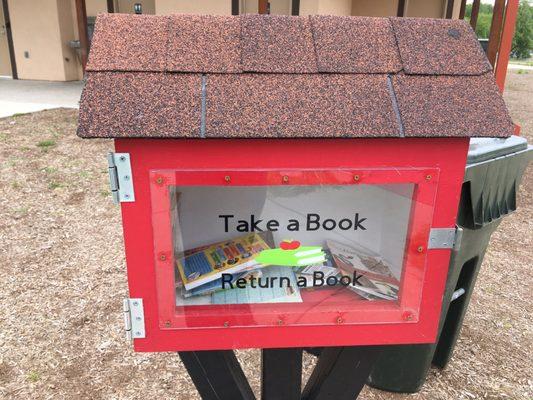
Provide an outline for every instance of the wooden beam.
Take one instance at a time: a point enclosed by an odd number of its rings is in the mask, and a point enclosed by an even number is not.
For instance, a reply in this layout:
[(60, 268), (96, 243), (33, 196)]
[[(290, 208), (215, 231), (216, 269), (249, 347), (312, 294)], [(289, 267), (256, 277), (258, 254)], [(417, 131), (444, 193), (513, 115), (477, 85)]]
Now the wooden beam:
[(471, 15), (470, 22), (471, 25), (474, 30), (476, 29), (478, 16), (479, 12), (480, 4), (480, 0), (474, 0), (473, 2)]
[(495, 76), (497, 84), (503, 94), (506, 76), (512, 45), (519, 5), (519, 0), (509, 0), (505, 12), (505, 19), (500, 44), (495, 72)]
[(503, 23), (505, 8), (505, 0), (495, 0), (492, 20), (487, 51), (487, 56), (492, 66), (495, 67), (496, 59), (500, 45), (500, 40)]
[(267, 14), (268, 12), (268, 1), (266, 0), (258, 0), (258, 13), (261, 14)]
[(384, 347), (376, 346), (359, 346), (357, 347), (327, 347), (322, 350), (315, 367), (303, 391), (301, 400), (355, 400), (364, 386), (377, 358)]
[(84, 0), (75, 0), (76, 11), (78, 30), (80, 45), (80, 49), (82, 65), (83, 71), (85, 72), (86, 65), (88, 56), (89, 44), (87, 24), (86, 5)]
[(107, 12), (109, 13), (113, 13), (115, 12), (114, 5), (114, 0), (107, 0)]
[(12, 79), (18, 79), (18, 75), (17, 71), (15, 53), (14, 49), (12, 33), (11, 24), (8, 5), (8, 0), (2, 0), (2, 4), (4, 16), (4, 21), (6, 32), (11, 68), (12, 75)]
[(233, 351), (229, 350), (215, 351), (190, 351), (178, 353), (200, 395), (203, 400), (255, 400), (255, 396)]
[(283, 349), (262, 349), (262, 365), (261, 400), (300, 400), (301, 395), (302, 367), (302, 348), (287, 348)]
[(462, 0), (461, 3), (460, 11), (459, 15), (459, 19), (464, 19), (465, 15), (466, 7), (466, 0)]
[(406, 0), (398, 0), (397, 17), (403, 17), (405, 13), (405, 10)]
[(448, 19), (452, 19), (453, 15), (453, 11), (455, 2), (454, 0), (448, 0), (447, 3), (446, 11), (446, 15), (445, 18)]

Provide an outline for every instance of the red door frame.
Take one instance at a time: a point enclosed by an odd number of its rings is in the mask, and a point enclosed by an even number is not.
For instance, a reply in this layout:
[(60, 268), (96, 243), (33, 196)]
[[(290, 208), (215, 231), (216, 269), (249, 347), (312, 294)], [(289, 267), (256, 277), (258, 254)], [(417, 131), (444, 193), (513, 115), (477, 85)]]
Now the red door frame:
[[(255, 327), (233, 327), (229, 324), (211, 328), (168, 329), (159, 314), (158, 286), (156, 281), (157, 257), (152, 229), (153, 207), (150, 188), (153, 170), (215, 170), (230, 171), (252, 169), (260, 169), (284, 171), (306, 169), (324, 170), (339, 169), (366, 171), (395, 167), (417, 173), (427, 170), (427, 185), (435, 185), (436, 191), (431, 227), (436, 228), (454, 227), (468, 147), (468, 138), (425, 139), (421, 138), (397, 139), (299, 139), (214, 140), (116, 139), (116, 152), (130, 152), (135, 190), (135, 202), (121, 204), (122, 208), (130, 297), (143, 298), (146, 330), (146, 338), (133, 340), (136, 351), (169, 351), (241, 348), (264, 348), (419, 343), (433, 342), (436, 337), (442, 299), (451, 249), (426, 249), (427, 237), (412, 237), (411, 248), (422, 246), (422, 255), (426, 260), (426, 271), (418, 315), (404, 315), (405, 321), (382, 323), (370, 322), (363, 325), (346, 324), (342, 318), (330, 324), (309, 326), (279, 324)], [(438, 181), (431, 181), (437, 168), (439, 172)], [(216, 172), (209, 179), (217, 178)]]

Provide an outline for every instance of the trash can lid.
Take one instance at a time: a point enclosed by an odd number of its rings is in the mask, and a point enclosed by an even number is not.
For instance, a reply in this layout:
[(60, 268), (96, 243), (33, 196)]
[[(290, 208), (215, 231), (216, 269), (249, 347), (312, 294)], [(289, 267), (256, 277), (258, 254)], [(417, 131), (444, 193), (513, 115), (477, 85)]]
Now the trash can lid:
[(527, 141), (525, 138), (514, 135), (508, 138), (471, 138), (470, 143), (467, 160), (467, 164), (472, 164), (503, 156), (523, 150), (527, 149), (528, 145)]

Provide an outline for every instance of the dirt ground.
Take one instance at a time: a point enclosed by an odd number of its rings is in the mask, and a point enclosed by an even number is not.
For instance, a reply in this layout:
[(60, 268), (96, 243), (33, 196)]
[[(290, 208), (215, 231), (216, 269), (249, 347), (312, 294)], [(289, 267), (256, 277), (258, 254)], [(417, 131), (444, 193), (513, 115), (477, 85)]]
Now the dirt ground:
[[(53, 110), (0, 119), (0, 398), (5, 399), (194, 399), (199, 398), (176, 354), (136, 354), (124, 337), (121, 300), (127, 296), (126, 279), (119, 208), (111, 203), (105, 155), (113, 147), (110, 140), (81, 140), (75, 136), (77, 112), (73, 110)], [(504, 220), (492, 239), (454, 357), (446, 370), (433, 369), (422, 392), (412, 395), (392, 394), (368, 388), (364, 389), (361, 399), (401, 400), (478, 399), (533, 399), (532, 277), (533, 243), (533, 170), (530, 166), (520, 191), (517, 212)], [(533, 74), (510, 72), (506, 97), (515, 121), (522, 125), (524, 135), (533, 143)], [(258, 350), (238, 351), (238, 356), (257, 394), (259, 390), (260, 357)], [(305, 356), (305, 380), (312, 369), (314, 357)]]

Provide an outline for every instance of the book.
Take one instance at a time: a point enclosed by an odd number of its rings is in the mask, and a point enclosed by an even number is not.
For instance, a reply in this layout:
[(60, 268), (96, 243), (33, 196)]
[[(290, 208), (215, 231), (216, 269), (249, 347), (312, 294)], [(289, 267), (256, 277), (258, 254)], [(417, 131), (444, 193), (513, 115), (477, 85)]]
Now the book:
[[(201, 296), (213, 293), (220, 290), (223, 290), (222, 283), (222, 279), (220, 278), (215, 280), (214, 280), (197, 287), (191, 290), (187, 290), (183, 292), (183, 296), (187, 298), (194, 296)], [(252, 270), (234, 274), (232, 274), (232, 278), (230, 282), (233, 283), (239, 279), (243, 278), (249, 280), (252, 276), (256, 279), (262, 275), (261, 270), (257, 269)]]
[(385, 282), (395, 286), (399, 286), (399, 282), (390, 271), (390, 269), (379, 256), (371, 256), (367, 254), (364, 254), (349, 246), (333, 241), (327, 241), (327, 245), (338, 268), (345, 273), (352, 274), (355, 272), (372, 280)]
[(398, 300), (399, 287), (395, 285), (386, 282), (382, 282), (370, 279), (363, 276), (358, 281), (358, 285), (357, 283), (349, 286), (350, 289), (354, 291), (361, 296), (368, 300)]
[(223, 273), (233, 274), (261, 267), (256, 260), (259, 253), (270, 248), (265, 239), (258, 234), (252, 233), (230, 240), (221, 242), (195, 249), (188, 250), (176, 257), (176, 265), (184, 287), (188, 291), (210, 282), (221, 278)]

